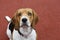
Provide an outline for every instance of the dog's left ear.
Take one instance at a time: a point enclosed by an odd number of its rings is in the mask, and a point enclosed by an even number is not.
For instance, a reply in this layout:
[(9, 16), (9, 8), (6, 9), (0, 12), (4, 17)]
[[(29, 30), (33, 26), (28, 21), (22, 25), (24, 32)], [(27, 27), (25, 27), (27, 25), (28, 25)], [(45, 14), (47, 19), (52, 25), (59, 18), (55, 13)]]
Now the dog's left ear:
[(38, 18), (37, 14), (33, 9), (32, 14), (33, 12), (33, 18), (32, 27), (33, 27), (37, 24), (38, 20)]

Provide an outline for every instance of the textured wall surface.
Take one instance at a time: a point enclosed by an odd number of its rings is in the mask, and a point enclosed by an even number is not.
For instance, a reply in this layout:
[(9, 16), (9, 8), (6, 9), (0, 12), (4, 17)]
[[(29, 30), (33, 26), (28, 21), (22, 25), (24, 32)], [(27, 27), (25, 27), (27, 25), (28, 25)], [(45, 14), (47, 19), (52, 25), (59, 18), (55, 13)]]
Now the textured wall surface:
[(35, 28), (36, 28), (36, 29), (38, 36), (37, 40), (60, 40), (60, 0), (0, 0), (0, 40), (8, 40), (8, 38), (6, 34), (6, 30), (8, 22), (6, 21), (4, 17), (7, 15), (11, 17), (13, 16), (16, 10), (16, 9), (21, 8), (31, 8), (35, 10), (37, 12), (39, 19), (38, 23)]

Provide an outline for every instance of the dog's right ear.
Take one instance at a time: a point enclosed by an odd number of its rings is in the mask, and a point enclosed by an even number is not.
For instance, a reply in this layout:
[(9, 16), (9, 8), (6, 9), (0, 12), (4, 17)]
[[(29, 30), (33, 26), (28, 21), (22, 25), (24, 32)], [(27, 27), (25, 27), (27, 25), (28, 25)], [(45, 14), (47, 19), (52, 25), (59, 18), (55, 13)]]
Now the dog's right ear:
[(15, 30), (18, 30), (19, 28), (19, 22), (17, 14), (17, 10), (16, 12), (12, 19), (11, 20), (11, 21), (14, 25)]

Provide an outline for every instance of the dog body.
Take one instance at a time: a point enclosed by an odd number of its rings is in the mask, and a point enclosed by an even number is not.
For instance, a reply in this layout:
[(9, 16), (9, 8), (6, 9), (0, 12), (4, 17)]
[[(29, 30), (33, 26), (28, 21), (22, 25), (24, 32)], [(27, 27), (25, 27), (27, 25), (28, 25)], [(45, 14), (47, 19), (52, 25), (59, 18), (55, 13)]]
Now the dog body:
[(7, 29), (7, 34), (10, 40), (36, 40), (37, 36), (36, 38), (37, 35), (36, 32), (34, 28), (34, 26), (37, 22), (37, 20), (38, 20), (36, 15), (35, 12), (36, 11), (31, 10), (33, 9), (27, 8), (22, 9), (24, 8), (17, 10), (15, 14), (9, 23)]
[(13, 35), (13, 40), (18, 40), (16, 39), (21, 40), (36, 40), (36, 34), (35, 30), (32, 30), (31, 34), (29, 36), (25, 37), (24, 37), (20, 35), (19, 34), (15, 29)]
[[(33, 28), (31, 34), (29, 34), (29, 36), (26, 37), (19, 34), (18, 31), (14, 29), (13, 34), (11, 34), (11, 30), (9, 29), (9, 27), (7, 28), (7, 34), (10, 40), (14, 39), (13, 40), (36, 40), (36, 31)], [(13, 36), (13, 37), (12, 36)], [(12, 38), (11, 38), (12, 37)]]

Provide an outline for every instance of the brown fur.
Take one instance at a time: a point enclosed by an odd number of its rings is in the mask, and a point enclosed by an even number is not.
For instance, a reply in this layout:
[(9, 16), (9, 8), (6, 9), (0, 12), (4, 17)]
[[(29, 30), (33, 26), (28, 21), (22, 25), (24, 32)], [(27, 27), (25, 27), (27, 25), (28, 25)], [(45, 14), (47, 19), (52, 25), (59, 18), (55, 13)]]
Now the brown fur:
[[(18, 30), (20, 26), (19, 27), (19, 22), (21, 21), (19, 21), (21, 16), (19, 16), (17, 15), (21, 12), (22, 15), (25, 15), (30, 18), (31, 25), (34, 29), (35, 24), (37, 24), (38, 19), (37, 15), (35, 11), (29, 8), (24, 9), (24, 8), (17, 10), (13, 18), (12, 19), (13, 24), (16, 25), (13, 27), (17, 30)], [(32, 13), (32, 16), (28, 16), (27, 13), (28, 11)]]
[(32, 27), (34, 28), (38, 21), (38, 17), (35, 11), (33, 9), (33, 16)]
[(17, 16), (17, 11), (12, 19), (12, 23), (14, 24), (14, 27), (17, 31), (19, 27), (19, 23), (20, 17)]

